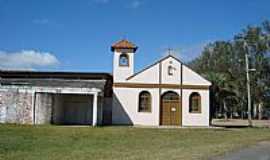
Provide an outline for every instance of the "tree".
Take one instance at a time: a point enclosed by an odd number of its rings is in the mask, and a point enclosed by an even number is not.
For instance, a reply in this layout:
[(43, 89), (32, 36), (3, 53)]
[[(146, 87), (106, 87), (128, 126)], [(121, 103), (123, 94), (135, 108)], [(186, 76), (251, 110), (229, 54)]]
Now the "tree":
[(270, 104), (270, 64), (270, 21), (265, 21), (262, 25), (253, 27), (249, 26), (240, 33), (236, 35), (234, 39), (230, 41), (217, 41), (206, 46), (199, 57), (188, 64), (196, 71), (212, 82), (211, 90), (213, 97), (212, 103), (215, 111), (223, 109), (224, 117), (227, 118), (229, 110), (232, 118), (234, 113), (240, 113), (242, 118), (245, 117), (247, 101), (246, 87), (245, 83), (246, 81), (245, 72), (245, 52), (244, 43), (247, 43), (250, 50), (250, 68), (255, 68), (256, 72), (252, 73), (251, 76), (252, 103), (254, 104), (254, 108), (257, 108), (258, 114), (258, 118), (262, 119), (262, 112), (266, 104)]

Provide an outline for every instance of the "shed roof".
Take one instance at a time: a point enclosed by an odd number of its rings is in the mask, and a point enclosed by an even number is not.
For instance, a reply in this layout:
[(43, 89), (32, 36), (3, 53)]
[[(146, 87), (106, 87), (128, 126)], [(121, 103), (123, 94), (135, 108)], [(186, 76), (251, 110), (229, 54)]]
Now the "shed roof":
[(35, 71), (27, 71), (9, 70), (0, 70), (0, 76), (2, 79), (5, 78), (26, 78), (45, 79), (80, 79), (91, 80), (112, 79), (112, 75), (108, 73), (94, 72), (61, 72)]

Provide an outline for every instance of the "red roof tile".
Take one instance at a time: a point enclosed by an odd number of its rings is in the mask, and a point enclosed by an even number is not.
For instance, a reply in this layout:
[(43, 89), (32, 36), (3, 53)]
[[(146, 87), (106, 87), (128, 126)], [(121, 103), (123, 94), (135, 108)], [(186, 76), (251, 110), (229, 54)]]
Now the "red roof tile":
[(124, 40), (121, 40), (115, 43), (111, 46), (111, 50), (114, 51), (116, 49), (134, 49), (136, 52), (137, 46), (127, 40), (123, 39)]

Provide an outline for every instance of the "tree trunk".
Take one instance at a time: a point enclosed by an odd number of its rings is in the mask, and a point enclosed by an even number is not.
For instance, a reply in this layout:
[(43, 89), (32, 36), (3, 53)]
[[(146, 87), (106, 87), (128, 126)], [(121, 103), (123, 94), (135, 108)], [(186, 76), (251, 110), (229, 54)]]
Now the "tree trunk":
[(263, 102), (260, 102), (258, 105), (258, 119), (261, 120), (263, 115), (262, 116), (263, 112)]
[(224, 113), (224, 117), (227, 122), (228, 118), (227, 114), (228, 110), (225, 99), (223, 101)]

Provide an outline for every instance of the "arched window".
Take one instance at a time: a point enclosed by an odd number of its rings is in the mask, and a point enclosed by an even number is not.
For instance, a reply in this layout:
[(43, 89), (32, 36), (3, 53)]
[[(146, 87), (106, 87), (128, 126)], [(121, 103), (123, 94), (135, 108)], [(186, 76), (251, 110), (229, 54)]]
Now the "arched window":
[(139, 95), (139, 104), (138, 111), (141, 112), (151, 112), (151, 94), (147, 91), (142, 91)]
[(199, 93), (195, 92), (194, 92), (190, 95), (189, 100), (189, 112), (192, 113), (201, 113), (201, 97)]
[(119, 60), (119, 66), (129, 66), (129, 58), (127, 54), (125, 53), (124, 53), (120, 55)]

